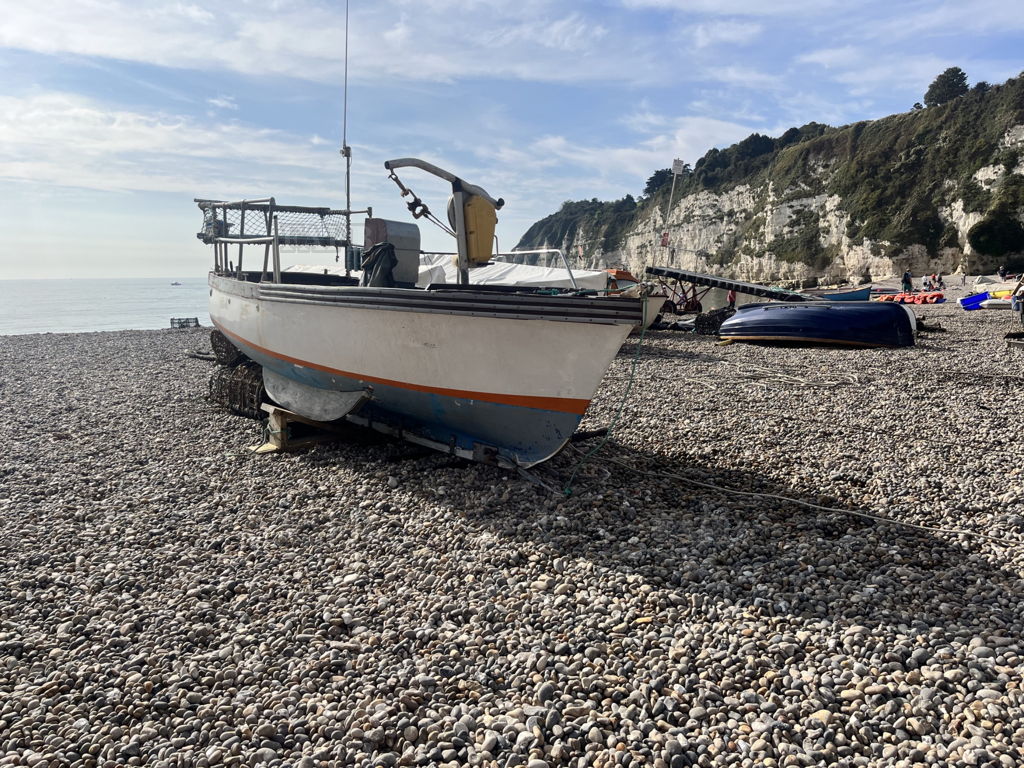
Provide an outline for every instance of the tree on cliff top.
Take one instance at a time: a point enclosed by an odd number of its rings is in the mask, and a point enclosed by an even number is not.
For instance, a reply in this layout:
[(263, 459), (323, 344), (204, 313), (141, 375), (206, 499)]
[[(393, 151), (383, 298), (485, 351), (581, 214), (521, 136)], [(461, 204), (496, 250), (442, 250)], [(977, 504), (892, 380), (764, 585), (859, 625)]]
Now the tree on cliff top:
[(925, 106), (931, 107), (944, 104), (968, 92), (967, 79), (966, 73), (958, 67), (950, 67), (936, 77), (929, 87), (924, 97)]
[(649, 178), (643, 191), (643, 196), (649, 196), (655, 193), (661, 188), (671, 182), (671, 169), (666, 168), (657, 171)]

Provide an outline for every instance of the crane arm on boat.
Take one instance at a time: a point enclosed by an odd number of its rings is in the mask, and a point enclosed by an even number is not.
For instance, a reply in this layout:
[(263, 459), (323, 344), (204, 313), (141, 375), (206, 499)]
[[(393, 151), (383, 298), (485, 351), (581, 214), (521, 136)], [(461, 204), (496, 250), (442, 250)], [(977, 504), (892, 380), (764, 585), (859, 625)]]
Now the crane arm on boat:
[(404, 197), (407, 191), (394, 174), (396, 168), (411, 167), (418, 168), (449, 182), (453, 187), (453, 191), (462, 191), (469, 195), (475, 195), (483, 198), (499, 210), (503, 207), (505, 201), (501, 198), (494, 199), (482, 188), (476, 185), (468, 183), (457, 176), (441, 168), (426, 161), (416, 158), (400, 158), (384, 162), (385, 169), (391, 171), (391, 176), (402, 188)]
[[(407, 204), (414, 218), (425, 217), (455, 237), (458, 247), (459, 285), (469, 285), (469, 267), (488, 264), (493, 253), (492, 247), (497, 220), (496, 211), (505, 204), (502, 198), (495, 199), (480, 187), (466, 182), (457, 176), (428, 162), (415, 158), (401, 158), (384, 162), (385, 169), (389, 171), (389, 176), (399, 187), (403, 197), (412, 196), (412, 201)], [(452, 195), (448, 205), (449, 228), (434, 216), (423, 202), (397, 177), (396, 169), (406, 167), (418, 168), (451, 183)]]

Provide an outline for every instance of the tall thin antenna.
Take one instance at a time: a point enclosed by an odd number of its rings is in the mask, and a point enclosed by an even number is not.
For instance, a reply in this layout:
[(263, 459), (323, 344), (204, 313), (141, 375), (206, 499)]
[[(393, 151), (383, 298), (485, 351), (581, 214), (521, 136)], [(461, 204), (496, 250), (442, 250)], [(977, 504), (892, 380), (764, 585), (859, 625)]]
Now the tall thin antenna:
[(347, 148), (347, 106), (348, 84), (348, 59), (349, 37), (349, 0), (346, 0), (345, 29), (344, 64), (344, 83), (343, 106), (343, 149)]
[(351, 225), (351, 149), (347, 143), (347, 112), (348, 78), (349, 38), (349, 0), (346, 0), (345, 23), (344, 72), (343, 119), (343, 133), (341, 154), (345, 157), (346, 167), (345, 185), (346, 203), (345, 207), (346, 275), (349, 271), (348, 266), (350, 262), (348, 256), (352, 249), (351, 238), (352, 234)]

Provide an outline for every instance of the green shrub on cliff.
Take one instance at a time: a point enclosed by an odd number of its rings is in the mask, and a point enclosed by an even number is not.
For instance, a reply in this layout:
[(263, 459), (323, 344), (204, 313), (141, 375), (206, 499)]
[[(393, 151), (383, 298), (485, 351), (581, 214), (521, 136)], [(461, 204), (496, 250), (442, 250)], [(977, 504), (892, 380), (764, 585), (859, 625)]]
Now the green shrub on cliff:
[(578, 232), (582, 231), (588, 234), (604, 252), (617, 248), (625, 232), (633, 222), (638, 205), (630, 194), (617, 201), (605, 202), (594, 199), (587, 201), (565, 201), (559, 211), (533, 224), (522, 237), (516, 248), (523, 249), (538, 248), (547, 246), (562, 247), (574, 240)]
[(973, 248), (978, 252), (985, 255), (1000, 257), (1024, 251), (1024, 225), (1017, 219), (1001, 213), (995, 213), (989, 215), (973, 226), (968, 233), (968, 240)]

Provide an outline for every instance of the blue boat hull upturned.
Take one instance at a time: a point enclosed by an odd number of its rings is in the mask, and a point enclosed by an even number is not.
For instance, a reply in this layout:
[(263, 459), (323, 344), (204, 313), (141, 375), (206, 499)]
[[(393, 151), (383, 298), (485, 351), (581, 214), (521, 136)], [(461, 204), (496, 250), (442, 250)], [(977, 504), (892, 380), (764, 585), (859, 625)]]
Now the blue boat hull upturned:
[(898, 304), (865, 302), (835, 302), (822, 301), (802, 303), (764, 303), (743, 305), (720, 327), (721, 338), (743, 341), (830, 344), (861, 347), (905, 347), (914, 345), (914, 324), (907, 309)]

